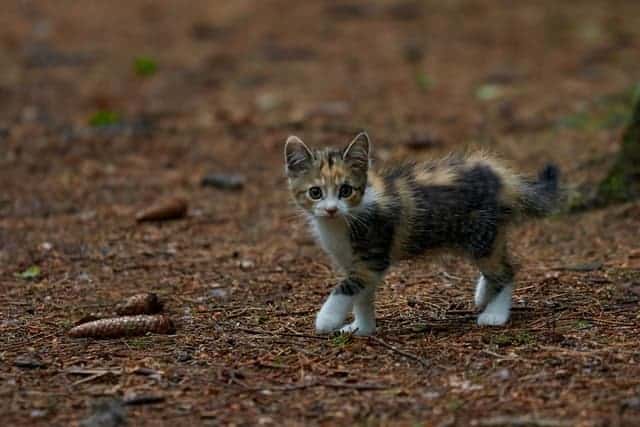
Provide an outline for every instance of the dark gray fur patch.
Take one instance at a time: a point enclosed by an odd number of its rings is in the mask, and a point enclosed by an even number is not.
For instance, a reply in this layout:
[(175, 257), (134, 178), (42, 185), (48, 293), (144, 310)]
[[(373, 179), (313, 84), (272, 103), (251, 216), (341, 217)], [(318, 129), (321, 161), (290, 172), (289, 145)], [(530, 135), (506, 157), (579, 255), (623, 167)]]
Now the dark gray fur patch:
[(311, 158), (306, 150), (300, 147), (292, 150), (286, 153), (287, 168), (288, 172), (292, 175), (297, 175), (301, 174), (309, 169), (311, 165)]
[(411, 241), (407, 250), (410, 255), (417, 255), (427, 250), (448, 247), (461, 249), (474, 258), (487, 257), (491, 252), (500, 226), (508, 216), (508, 207), (500, 206), (498, 199), (501, 183), (499, 177), (487, 166), (479, 165), (460, 173), (457, 179), (450, 185), (426, 186), (418, 185), (411, 179), (410, 184), (416, 203), (418, 215), (414, 220), (414, 228)]
[(395, 229), (395, 223), (399, 218), (393, 216), (392, 212), (383, 212), (376, 203), (366, 213), (357, 215), (357, 220), (349, 222), (351, 246), (355, 256), (367, 265), (372, 271), (383, 272), (390, 266), (390, 251)]
[[(364, 261), (371, 270), (382, 272), (388, 268), (390, 263), (390, 251), (398, 221), (409, 221), (411, 225), (410, 232), (411, 236), (405, 247), (406, 256), (415, 256), (434, 249), (445, 248), (460, 249), (476, 260), (491, 255), (499, 229), (507, 220), (510, 214), (510, 208), (499, 203), (498, 197), (502, 184), (498, 175), (485, 165), (478, 165), (466, 170), (459, 168), (456, 180), (450, 185), (436, 185), (428, 186), (417, 184), (413, 178), (411, 168), (404, 167), (391, 170), (383, 176), (387, 193), (392, 199), (392, 204), (383, 210), (378, 204), (374, 204), (364, 213), (358, 214), (356, 219), (350, 222), (350, 236), (354, 253), (360, 260)], [(416, 206), (413, 218), (400, 218), (403, 214), (399, 198), (395, 189), (395, 181), (402, 177), (409, 187)]]
[(483, 272), (483, 275), (487, 281), (490, 286), (497, 292), (501, 291), (505, 286), (513, 282), (514, 276), (514, 272), (513, 267), (506, 260), (502, 263), (500, 272)]
[(345, 278), (335, 289), (336, 294), (342, 294), (350, 296), (356, 295), (365, 288), (364, 282), (359, 279), (355, 278)]
[(342, 157), (341, 153), (338, 151), (331, 151), (327, 153), (327, 162), (329, 167), (333, 167), (336, 161), (336, 159), (341, 159)]

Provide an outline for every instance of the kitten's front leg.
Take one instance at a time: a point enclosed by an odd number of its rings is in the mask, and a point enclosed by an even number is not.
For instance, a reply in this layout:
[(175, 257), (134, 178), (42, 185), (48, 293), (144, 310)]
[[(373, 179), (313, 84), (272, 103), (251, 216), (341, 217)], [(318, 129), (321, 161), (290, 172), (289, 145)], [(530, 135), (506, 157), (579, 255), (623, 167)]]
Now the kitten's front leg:
[(353, 305), (353, 297), (339, 292), (340, 285), (337, 288), (333, 290), (316, 316), (315, 327), (317, 333), (327, 333), (336, 330), (343, 325), (344, 321), (351, 310)]
[[(338, 330), (344, 323), (344, 321), (353, 307), (354, 309), (355, 321), (341, 329), (342, 332), (354, 332), (357, 326), (357, 334), (366, 335), (372, 333), (375, 328), (375, 320), (373, 317), (373, 295), (371, 281), (364, 278), (360, 275), (350, 274), (346, 279), (342, 280), (340, 284), (334, 289), (320, 310), (316, 318), (316, 332), (323, 333)], [(348, 328), (353, 325), (353, 329)], [(371, 326), (373, 322), (373, 330)]]
[[(374, 333), (376, 328), (374, 304), (375, 288), (381, 277), (380, 273), (368, 271), (364, 268), (353, 272), (334, 289), (318, 314), (316, 320), (316, 330), (320, 333), (333, 331), (339, 328), (341, 332), (354, 333), (358, 335), (370, 335)], [(353, 306), (354, 322), (340, 328)]]
[(376, 330), (375, 311), (374, 301), (375, 297), (375, 286), (370, 286), (354, 297), (354, 308), (353, 312), (354, 316), (354, 321), (341, 328), (341, 332), (354, 333), (357, 335), (370, 335), (374, 334)]

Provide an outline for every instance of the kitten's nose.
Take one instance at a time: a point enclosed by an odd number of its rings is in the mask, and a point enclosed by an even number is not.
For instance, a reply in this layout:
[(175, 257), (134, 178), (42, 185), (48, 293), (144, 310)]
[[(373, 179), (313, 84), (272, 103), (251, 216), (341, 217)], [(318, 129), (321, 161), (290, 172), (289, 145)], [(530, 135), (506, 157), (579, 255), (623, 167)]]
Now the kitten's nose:
[(325, 210), (329, 216), (334, 216), (337, 212), (337, 207), (327, 207)]

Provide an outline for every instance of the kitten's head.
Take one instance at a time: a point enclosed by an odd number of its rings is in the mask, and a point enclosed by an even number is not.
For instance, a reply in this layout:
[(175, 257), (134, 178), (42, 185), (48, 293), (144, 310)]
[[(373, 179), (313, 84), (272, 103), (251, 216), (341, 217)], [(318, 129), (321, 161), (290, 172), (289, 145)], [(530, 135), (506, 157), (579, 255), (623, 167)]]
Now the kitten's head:
[(298, 137), (290, 136), (287, 140), (285, 146), (285, 167), (291, 193), (298, 206), (315, 217), (337, 218), (346, 215), (361, 204), (367, 183), (367, 173), (370, 162), (370, 142), (367, 133), (361, 133), (343, 149), (337, 149), (327, 148), (319, 150), (310, 150)]

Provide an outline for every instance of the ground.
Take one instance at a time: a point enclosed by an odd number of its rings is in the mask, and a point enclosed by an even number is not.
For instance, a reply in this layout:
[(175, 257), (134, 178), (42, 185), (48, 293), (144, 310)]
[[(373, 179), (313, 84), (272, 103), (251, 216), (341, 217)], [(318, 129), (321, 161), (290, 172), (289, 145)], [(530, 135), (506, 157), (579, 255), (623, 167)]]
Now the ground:
[[(478, 327), (472, 300), (476, 273), (467, 262), (453, 257), (409, 262), (392, 269), (378, 296), (379, 331), (375, 338), (316, 336), (313, 316), (335, 281), (328, 259), (317, 249), (289, 201), (283, 174), (283, 141), (294, 132), (312, 145), (347, 143), (362, 128), (370, 132), (378, 163), (428, 158), (471, 147), (492, 150), (528, 174), (551, 161), (559, 164), (569, 190), (601, 180), (612, 162), (637, 83), (640, 24), (640, 3), (621, 1), (554, 2), (462, 1), (289, 2), (284, 0), (216, 2), (138, 1), (80, 2), (4, 1), (0, 24), (0, 415), (5, 425), (75, 426), (92, 413), (95, 401), (137, 394), (156, 402), (125, 406), (129, 425), (397, 425), (404, 426), (529, 425), (640, 425), (640, 370), (638, 290), (640, 286), (640, 202), (528, 222), (512, 230), (512, 245), (520, 266), (512, 321), (504, 328)], [(139, 291), (157, 292), (177, 325), (176, 334), (100, 340), (70, 338), (66, 331), (87, 313), (109, 314), (114, 304)], [(187, 218), (159, 223), (135, 223), (135, 214), (158, 199), (185, 196), (190, 205)], [(243, 189), (232, 192), (200, 185), (207, 173), (241, 173), (247, 181)], [(73, 374), (77, 369), (95, 369), (101, 374), (90, 377)]]

